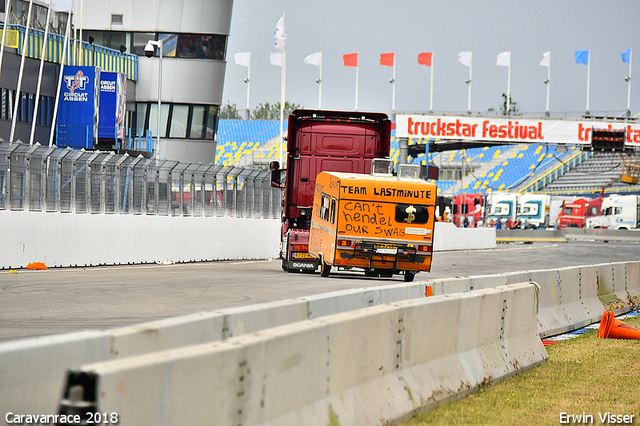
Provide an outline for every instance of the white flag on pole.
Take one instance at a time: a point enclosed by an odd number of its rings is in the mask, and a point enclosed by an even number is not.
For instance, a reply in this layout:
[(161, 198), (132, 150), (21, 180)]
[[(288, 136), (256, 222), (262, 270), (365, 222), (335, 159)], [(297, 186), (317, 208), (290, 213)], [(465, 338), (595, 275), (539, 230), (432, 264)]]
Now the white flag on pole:
[(472, 52), (470, 51), (466, 51), (458, 54), (458, 59), (461, 64), (467, 67), (471, 67), (472, 59)]
[(278, 22), (275, 28), (274, 33), (274, 44), (275, 48), (283, 52), (285, 49), (286, 34), (284, 32), (284, 16), (282, 16)]
[(304, 63), (312, 65), (317, 66), (319, 67), (322, 59), (322, 52), (317, 52), (312, 54), (311, 54), (304, 58)]
[(235, 63), (240, 66), (249, 67), (250, 63), (251, 52), (243, 52), (239, 53), (236, 53), (234, 56)]
[(512, 52), (508, 51), (507, 52), (503, 52), (498, 54), (497, 59), (497, 66), (508, 67), (511, 65), (511, 53)]
[(71, 12), (73, 3), (73, 0), (45, 0), (45, 2), (49, 5), (50, 5), (51, 10), (55, 12)]
[(543, 53), (543, 58), (539, 64), (540, 66), (544, 66), (548, 68), (550, 67), (550, 51)]
[(280, 52), (273, 52), (275, 53), (270, 53), (270, 64), (274, 66), (282, 67), (282, 53)]

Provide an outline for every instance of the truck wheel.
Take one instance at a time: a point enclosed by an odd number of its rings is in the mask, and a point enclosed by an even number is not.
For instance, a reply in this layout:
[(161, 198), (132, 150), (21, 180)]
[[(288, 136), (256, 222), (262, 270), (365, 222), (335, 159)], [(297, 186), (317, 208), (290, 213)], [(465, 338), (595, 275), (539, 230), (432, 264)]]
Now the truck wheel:
[(288, 270), (287, 261), (284, 259), (282, 259), (282, 262), (281, 267), (283, 271), (287, 272)]
[(405, 271), (404, 277), (404, 281), (407, 282), (412, 282), (414, 281), (415, 273), (413, 273), (415, 272)]
[(328, 264), (323, 261), (322, 260), (321, 272), (321, 276), (324, 277), (328, 277), (330, 273), (331, 269), (331, 265)]

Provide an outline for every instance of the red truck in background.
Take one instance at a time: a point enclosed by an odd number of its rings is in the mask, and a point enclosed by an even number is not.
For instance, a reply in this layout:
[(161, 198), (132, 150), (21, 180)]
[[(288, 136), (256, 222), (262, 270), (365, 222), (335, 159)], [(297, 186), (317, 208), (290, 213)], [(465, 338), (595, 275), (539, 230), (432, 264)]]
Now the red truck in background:
[[(601, 215), (601, 208), (603, 197), (593, 199), (581, 198), (563, 203), (562, 209), (557, 220), (559, 230), (568, 227), (576, 227), (580, 228), (589, 227), (600, 227), (594, 221), (596, 217)], [(588, 225), (588, 219), (590, 223), (594, 222), (592, 225)]]
[(305, 110), (299, 109), (292, 112), (288, 119), (287, 152), (287, 168), (282, 170), (277, 162), (271, 162), (271, 186), (283, 188), (280, 258), (282, 258), (282, 269), (289, 272), (307, 271), (312, 272), (318, 269), (318, 260), (308, 253), (309, 236), (316, 177), (321, 171), (369, 174), (373, 158), (388, 158), (390, 154), (391, 122), (385, 113), (375, 113), (315, 110)]
[(453, 210), (453, 222), (456, 226), (460, 227), (464, 225), (466, 218), (469, 226), (475, 226), (482, 218), (483, 198), (482, 194), (477, 194), (459, 194), (454, 197)]

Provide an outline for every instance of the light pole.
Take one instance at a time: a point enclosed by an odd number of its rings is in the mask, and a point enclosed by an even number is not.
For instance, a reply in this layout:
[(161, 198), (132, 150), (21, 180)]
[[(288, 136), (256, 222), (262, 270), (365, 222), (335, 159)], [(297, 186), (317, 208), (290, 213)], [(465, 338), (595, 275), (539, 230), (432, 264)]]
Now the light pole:
[(144, 49), (146, 56), (150, 58), (154, 56), (155, 52), (156, 45), (159, 49), (158, 88), (158, 100), (157, 123), (157, 141), (156, 143), (155, 156), (157, 162), (160, 158), (159, 153), (160, 149), (161, 115), (162, 82), (162, 70), (163, 48), (163, 42), (160, 40), (156, 41), (150, 39)]

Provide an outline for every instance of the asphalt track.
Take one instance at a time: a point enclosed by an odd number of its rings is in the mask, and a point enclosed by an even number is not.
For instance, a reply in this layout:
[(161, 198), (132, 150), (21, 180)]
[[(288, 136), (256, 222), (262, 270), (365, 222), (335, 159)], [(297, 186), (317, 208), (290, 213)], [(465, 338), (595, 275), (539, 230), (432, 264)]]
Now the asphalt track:
[[(292, 274), (281, 271), (279, 260), (193, 263), (169, 265), (144, 265), (51, 269), (44, 271), (0, 271), (0, 341), (90, 329), (104, 329), (186, 314), (298, 297), (347, 289), (402, 283), (403, 279), (400, 275), (390, 279), (365, 277), (362, 273), (334, 272), (326, 279), (318, 274)], [(565, 243), (501, 244), (496, 249), (434, 253), (432, 272), (418, 274), (415, 281), (458, 276), (465, 276), (625, 261), (640, 260), (640, 243), (620, 242), (572, 241)]]

